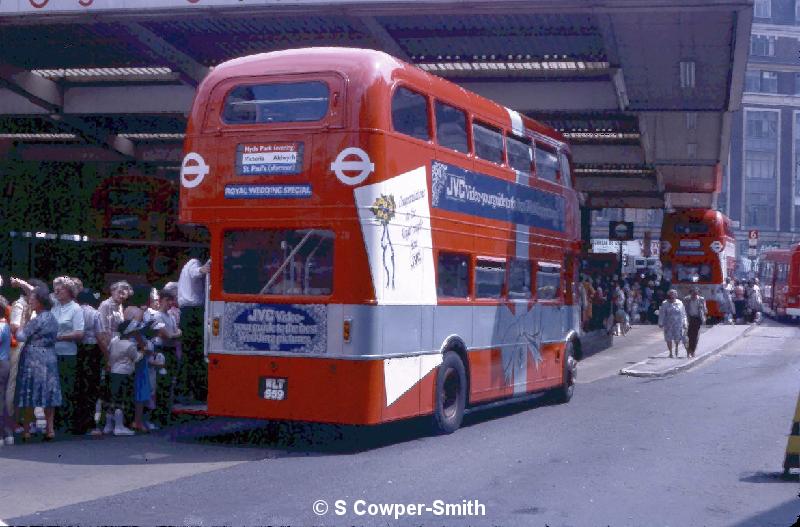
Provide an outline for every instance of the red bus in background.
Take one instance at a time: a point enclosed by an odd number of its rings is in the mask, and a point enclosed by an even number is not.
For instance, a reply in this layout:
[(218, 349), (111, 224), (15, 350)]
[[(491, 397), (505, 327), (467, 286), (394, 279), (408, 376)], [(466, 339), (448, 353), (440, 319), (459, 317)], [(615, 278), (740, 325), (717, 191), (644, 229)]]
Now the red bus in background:
[(207, 242), (196, 228), (185, 227), (179, 229), (173, 220), (177, 217), (178, 187), (176, 182), (161, 177), (129, 174), (113, 176), (103, 180), (92, 195), (92, 206), (96, 213), (95, 226), (97, 237), (91, 237), (91, 243), (98, 247), (98, 265), (103, 275), (104, 288), (117, 280), (126, 280), (135, 285), (162, 284), (175, 277), (181, 253), (191, 246), (207, 247)]
[(759, 277), (763, 293), (763, 301), (764, 311), (769, 315), (777, 318), (790, 317), (796, 320), (800, 317), (800, 244), (790, 249), (781, 249), (769, 251), (762, 256), (759, 269)]
[(214, 415), (351, 424), (374, 424), (429, 414), (440, 433), (458, 428), (466, 406), (548, 390), (564, 402), (573, 395), (579, 314), (575, 294), (579, 240), (578, 202), (571, 175), (569, 148), (560, 135), (537, 122), (381, 52), (340, 48), (314, 48), (275, 52), (236, 59), (217, 66), (199, 86), (189, 120), (181, 178), (180, 221), (207, 225), (211, 236), (210, 302), (207, 312), (209, 379), (208, 413)]
[(709, 316), (717, 318), (723, 317), (724, 313), (720, 309), (720, 304), (723, 300), (723, 286), (727, 277), (732, 277), (736, 263), (736, 243), (733, 235), (729, 218), (719, 211), (708, 209), (685, 209), (665, 214), (661, 234), (661, 258), (664, 274), (678, 291), (681, 298), (689, 293), (692, 286), (698, 286), (701, 294), (706, 298)]

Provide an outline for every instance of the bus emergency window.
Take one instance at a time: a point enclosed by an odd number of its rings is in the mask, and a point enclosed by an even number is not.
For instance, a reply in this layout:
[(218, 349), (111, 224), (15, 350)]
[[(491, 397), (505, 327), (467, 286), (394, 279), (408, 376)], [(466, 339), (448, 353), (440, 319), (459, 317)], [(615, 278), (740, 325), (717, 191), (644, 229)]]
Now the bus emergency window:
[(475, 273), (475, 278), (476, 298), (493, 299), (500, 298), (502, 295), (506, 269), (506, 262), (499, 260), (478, 259), (476, 264)]
[(552, 300), (558, 298), (560, 289), (561, 271), (560, 267), (556, 265), (539, 263), (536, 276), (537, 299), (542, 300)]
[(477, 122), (473, 122), (473, 138), (475, 149), (475, 155), (479, 158), (498, 164), (503, 164), (503, 137), (500, 132), (488, 126)]
[(535, 147), (535, 153), (536, 173), (538, 178), (557, 183), (559, 167), (559, 161), (557, 155), (553, 152), (537, 144)]
[(468, 297), (469, 289), (469, 258), (467, 255), (441, 252), (438, 257), (437, 278), (437, 295), (440, 297), (447, 297), (464, 298)]
[(464, 112), (449, 105), (436, 101), (435, 105), (436, 125), (436, 132), (437, 142), (442, 146), (464, 153), (469, 153), (466, 120), (466, 116)]
[(329, 90), (325, 83), (316, 81), (293, 83), (278, 83), (236, 86), (226, 97), (223, 113), (223, 120), (229, 124), (284, 123), (291, 122), (309, 122), (321, 120), (328, 112)]
[(223, 251), (223, 290), (227, 293), (263, 295), (319, 296), (331, 295), (333, 282), (333, 261), (334, 235), (332, 231), (316, 229), (298, 230), (234, 230), (225, 232)]
[(394, 130), (409, 136), (426, 141), (430, 139), (430, 129), (428, 119), (427, 101), (425, 97), (402, 87), (395, 91), (392, 101), (392, 121)]
[(707, 264), (691, 265), (679, 264), (675, 266), (675, 274), (678, 282), (685, 282), (689, 283), (702, 282), (711, 282), (711, 267)]
[(708, 224), (699, 221), (695, 222), (678, 223), (674, 225), (674, 234), (704, 234), (708, 233), (709, 229)]
[(532, 152), (530, 141), (514, 137), (509, 135), (507, 138), (508, 160), (510, 166), (515, 170), (529, 177), (531, 174)]
[(531, 298), (531, 261), (522, 259), (515, 259), (510, 262), (509, 273), (509, 291), (508, 296), (512, 299), (524, 299)]

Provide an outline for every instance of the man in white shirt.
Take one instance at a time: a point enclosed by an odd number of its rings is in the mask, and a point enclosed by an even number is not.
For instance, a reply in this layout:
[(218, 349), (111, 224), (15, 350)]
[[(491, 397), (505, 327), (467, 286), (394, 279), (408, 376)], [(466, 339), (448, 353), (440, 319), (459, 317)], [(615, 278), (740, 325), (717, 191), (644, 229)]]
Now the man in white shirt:
[(210, 259), (202, 265), (196, 254), (191, 254), (189, 259), (183, 266), (179, 277), (177, 291), (177, 298), (180, 311), (180, 327), (182, 334), (182, 361), (177, 389), (178, 400), (192, 399), (196, 401), (205, 401), (207, 397), (207, 367), (203, 350), (203, 335), (204, 311), (206, 288), (206, 276), (210, 271)]

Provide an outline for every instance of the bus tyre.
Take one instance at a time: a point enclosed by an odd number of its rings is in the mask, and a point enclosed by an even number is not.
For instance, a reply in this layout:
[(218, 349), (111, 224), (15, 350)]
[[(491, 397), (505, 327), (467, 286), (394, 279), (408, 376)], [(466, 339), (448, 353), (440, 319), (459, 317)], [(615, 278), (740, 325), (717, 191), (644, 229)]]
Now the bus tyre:
[(467, 383), (465, 367), (460, 357), (454, 352), (448, 351), (444, 353), (443, 361), (438, 370), (436, 382), (435, 403), (433, 419), (433, 426), (436, 433), (443, 434), (450, 434), (459, 428), (462, 422), (466, 401), (466, 391)]
[(565, 346), (563, 366), (563, 377), (564, 381), (562, 385), (554, 389), (550, 393), (551, 399), (555, 404), (560, 404), (569, 402), (573, 396), (575, 380), (577, 376), (577, 363), (574, 357), (574, 344), (568, 341)]

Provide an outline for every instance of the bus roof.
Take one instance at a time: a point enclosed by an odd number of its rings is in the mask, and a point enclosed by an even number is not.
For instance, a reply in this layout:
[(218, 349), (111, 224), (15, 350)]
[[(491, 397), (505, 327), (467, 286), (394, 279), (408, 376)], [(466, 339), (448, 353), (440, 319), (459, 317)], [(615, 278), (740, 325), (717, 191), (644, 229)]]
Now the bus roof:
[[(336, 71), (350, 78), (359, 78), (361, 82), (352, 88), (363, 90), (373, 82), (390, 82), (401, 78), (425, 89), (428, 94), (457, 100), (477, 113), (492, 117), (499, 121), (508, 121), (510, 109), (467, 90), (456, 84), (422, 70), (384, 52), (368, 49), (336, 47), (309, 47), (256, 54), (233, 59), (222, 63), (215, 67), (203, 81), (198, 89), (196, 100), (205, 99), (216, 85), (225, 80), (236, 77), (249, 77), (287, 74), (305, 72)], [(565, 138), (557, 131), (524, 115), (520, 115), (526, 129), (543, 135), (559, 143), (560, 148), (569, 151)], [(201, 116), (193, 115), (195, 119)]]

